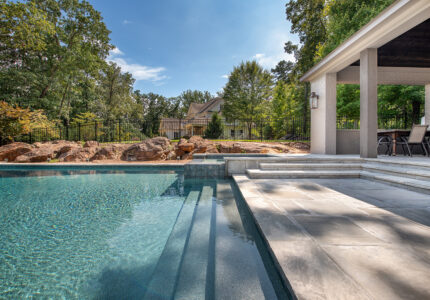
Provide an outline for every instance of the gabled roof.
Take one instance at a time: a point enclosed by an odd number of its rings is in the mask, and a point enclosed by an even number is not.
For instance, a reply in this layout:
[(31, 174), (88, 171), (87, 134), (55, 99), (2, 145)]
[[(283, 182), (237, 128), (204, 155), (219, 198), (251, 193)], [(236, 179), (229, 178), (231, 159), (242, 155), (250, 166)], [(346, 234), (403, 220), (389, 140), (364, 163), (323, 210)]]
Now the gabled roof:
[(311, 81), (326, 73), (336, 73), (348, 66), (359, 60), (361, 51), (370, 48), (379, 48), (394, 39), (430, 18), (430, 0), (397, 0), (366, 25), (349, 38), (303, 75), (300, 81)]
[(197, 113), (202, 113), (206, 111), (208, 111), (219, 102), (223, 100), (222, 98), (217, 97), (205, 103), (204, 104), (200, 109), (201, 110)]
[(188, 112), (188, 116), (186, 117), (191, 117), (191, 115), (199, 114), (210, 111), (211, 108), (221, 101), (223, 101), (223, 99), (218, 97), (217, 98), (213, 98), (213, 99), (205, 103), (191, 103)]

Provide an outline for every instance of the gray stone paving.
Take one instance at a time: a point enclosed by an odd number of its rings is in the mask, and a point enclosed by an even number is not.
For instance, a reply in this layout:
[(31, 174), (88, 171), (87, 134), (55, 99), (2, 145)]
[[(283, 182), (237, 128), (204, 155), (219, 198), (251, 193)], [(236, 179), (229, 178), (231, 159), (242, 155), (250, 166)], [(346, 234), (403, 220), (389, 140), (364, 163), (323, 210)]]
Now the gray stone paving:
[(247, 176), (240, 175), (234, 177), (257, 222), (296, 295), (300, 299), (430, 299), (430, 195), (415, 192), (363, 179), (261, 179), (250, 180)]

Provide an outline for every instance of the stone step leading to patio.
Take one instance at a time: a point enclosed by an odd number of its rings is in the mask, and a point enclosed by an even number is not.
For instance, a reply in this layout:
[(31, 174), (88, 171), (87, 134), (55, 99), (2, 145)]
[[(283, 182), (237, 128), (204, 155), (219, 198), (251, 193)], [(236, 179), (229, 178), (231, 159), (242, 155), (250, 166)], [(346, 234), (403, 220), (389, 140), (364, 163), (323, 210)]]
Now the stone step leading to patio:
[(360, 170), (341, 171), (337, 170), (269, 170), (253, 169), (249, 169), (245, 171), (249, 178), (254, 179), (283, 179), (306, 178), (360, 178)]
[(293, 163), (302, 164), (307, 164), (312, 163), (316, 164), (320, 163), (324, 164), (331, 163), (343, 163), (354, 164), (354, 163), (358, 164), (363, 162), (363, 159), (356, 157), (344, 157), (340, 156), (322, 157), (315, 157), (305, 156), (307, 157), (299, 156), (281, 156), (279, 157), (274, 157), (260, 158), (259, 161), (266, 163), (282, 163), (295, 164)]
[(186, 243), (188, 239), (197, 202), (199, 198), (200, 190), (192, 189), (188, 195), (179, 213), (175, 224), (172, 230), (152, 276), (145, 293), (144, 299), (171, 299), (173, 295), (175, 287), (177, 276), (181, 263), (181, 261)]
[(269, 171), (269, 170), (280, 171), (310, 171), (347, 170), (351, 171), (354, 170), (362, 170), (372, 172), (376, 172), (396, 176), (400, 176), (414, 179), (430, 181), (430, 167), (410, 165), (403, 165), (378, 162), (373, 162), (369, 163), (355, 164), (341, 163), (300, 163), (302, 164), (294, 163), (260, 163), (260, 170)]
[(208, 270), (212, 268), (210, 259), (213, 248), (213, 241), (210, 240), (215, 238), (211, 233), (212, 223), (215, 221), (213, 216), (215, 204), (213, 200), (214, 188), (209, 185), (205, 185), (202, 190), (200, 198), (195, 214), (191, 230), (182, 260), (174, 299), (182, 300), (195, 299), (206, 299), (206, 289), (211, 289), (211, 286), (207, 287)]
[(430, 167), (418, 166), (389, 164), (383, 163), (364, 163), (361, 165), (363, 171), (374, 172), (386, 174), (390, 175), (410, 178), (414, 179), (430, 181)]
[(260, 169), (263, 170), (305, 170), (303, 169), (310, 170), (329, 170), (348, 169), (361, 170), (361, 164), (356, 163), (350, 164), (352, 163), (300, 163), (302, 164), (296, 163), (260, 163)]
[(397, 176), (378, 172), (374, 172), (362, 171), (360, 175), (361, 178), (370, 180), (374, 180), (410, 190), (430, 194), (430, 182), (427, 180), (422, 180), (411, 178), (405, 177), (401, 175)]

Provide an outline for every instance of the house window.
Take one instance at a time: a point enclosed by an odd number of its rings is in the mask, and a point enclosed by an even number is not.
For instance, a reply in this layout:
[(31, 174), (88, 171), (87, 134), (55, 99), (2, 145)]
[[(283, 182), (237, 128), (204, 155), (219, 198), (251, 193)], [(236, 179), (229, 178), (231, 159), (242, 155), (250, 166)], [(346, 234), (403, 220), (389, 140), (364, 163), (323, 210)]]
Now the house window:
[(174, 139), (178, 139), (179, 137), (179, 133), (178, 132), (174, 132)]
[(231, 130), (231, 134), (230, 132), (231, 137), (234, 137), (235, 136), (235, 132), (232, 128)]

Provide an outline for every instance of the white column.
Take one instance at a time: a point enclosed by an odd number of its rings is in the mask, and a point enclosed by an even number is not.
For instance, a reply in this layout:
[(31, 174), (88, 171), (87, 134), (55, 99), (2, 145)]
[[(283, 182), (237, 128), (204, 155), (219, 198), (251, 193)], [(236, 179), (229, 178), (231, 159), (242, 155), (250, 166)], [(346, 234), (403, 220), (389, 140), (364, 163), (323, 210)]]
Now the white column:
[(311, 83), (311, 92), (315, 92), (319, 97), (318, 101), (319, 103), (317, 109), (311, 109), (311, 153), (318, 154), (336, 154), (336, 91), (337, 77), (336, 73), (328, 73), (330, 74), (325, 74)]
[(360, 156), (364, 158), (377, 158), (377, 132), (378, 128), (377, 111), (377, 49), (366, 49), (360, 53)]
[(430, 83), (426, 85), (425, 86), (425, 123), (426, 125), (430, 125)]

